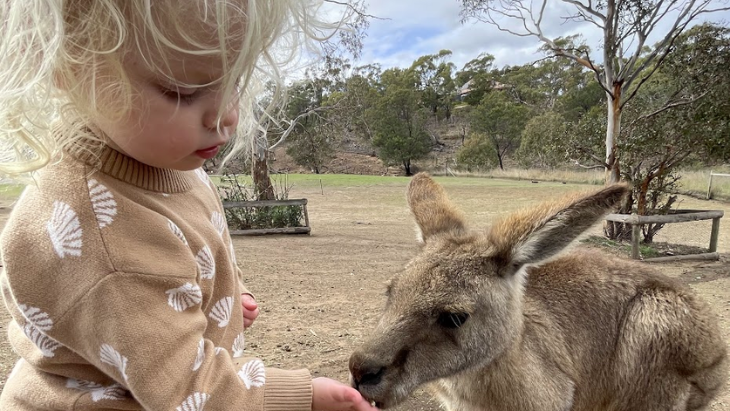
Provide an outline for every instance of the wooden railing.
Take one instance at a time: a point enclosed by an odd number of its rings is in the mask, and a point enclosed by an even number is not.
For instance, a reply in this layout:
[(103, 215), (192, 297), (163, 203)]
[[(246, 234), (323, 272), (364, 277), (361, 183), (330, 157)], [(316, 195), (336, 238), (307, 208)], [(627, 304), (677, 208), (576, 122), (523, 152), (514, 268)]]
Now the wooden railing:
[(633, 259), (640, 259), (639, 245), (641, 233), (641, 225), (652, 223), (675, 223), (695, 221), (712, 219), (712, 224), (709, 248), (707, 253), (703, 253), (663, 257), (649, 258), (643, 260), (656, 262), (691, 259), (714, 260), (720, 259), (717, 250), (720, 220), (725, 213), (721, 210), (677, 210), (669, 214), (663, 215), (644, 216), (633, 214), (609, 214), (606, 218), (606, 220), (630, 225), (632, 229), (632, 253), (631, 255)]

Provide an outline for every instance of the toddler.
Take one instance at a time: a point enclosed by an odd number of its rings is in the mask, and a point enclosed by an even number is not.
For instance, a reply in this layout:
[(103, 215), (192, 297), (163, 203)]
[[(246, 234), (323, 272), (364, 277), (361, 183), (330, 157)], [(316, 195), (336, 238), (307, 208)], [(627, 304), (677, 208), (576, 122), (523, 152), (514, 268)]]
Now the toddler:
[(319, 2), (304, 0), (8, 0), (0, 2), (0, 172), (33, 177), (15, 207), (0, 239), (4, 271), (0, 279), (5, 304), (12, 317), (7, 336), (19, 358), (0, 396), (1, 410), (342, 410), (375, 411), (355, 389), (327, 378), (312, 379), (308, 371), (272, 369), (246, 353), (244, 328), (254, 321), (259, 311), (251, 294), (242, 286), (223, 211), (216, 189), (200, 166), (229, 143), (234, 154), (246, 146), (251, 135), (261, 130), (256, 109), (264, 83), (281, 84), (279, 68), (305, 44), (331, 28), (315, 18)]

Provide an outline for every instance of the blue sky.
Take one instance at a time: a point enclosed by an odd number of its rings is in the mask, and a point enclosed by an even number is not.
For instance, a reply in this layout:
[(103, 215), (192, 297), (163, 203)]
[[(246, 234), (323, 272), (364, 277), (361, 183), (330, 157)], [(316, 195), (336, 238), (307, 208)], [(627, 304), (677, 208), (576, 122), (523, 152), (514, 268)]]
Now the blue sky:
[[(356, 64), (380, 63), (384, 67), (407, 67), (421, 55), (434, 54), (443, 49), (450, 49), (453, 53), (451, 60), (459, 69), (467, 62), (485, 51), (495, 56), (495, 66), (521, 65), (544, 57), (537, 51), (541, 43), (535, 37), (519, 37), (500, 31), (494, 26), (479, 22), (469, 22), (462, 24), (459, 17), (460, 1), (456, 0), (369, 0), (368, 13), (384, 19), (372, 20), (364, 46), (362, 58)], [(559, 1), (550, 1), (543, 27), (548, 38), (580, 33), (595, 52), (600, 52), (598, 45), (602, 34), (590, 24), (564, 23), (561, 18), (573, 10), (571, 6)], [(708, 15), (708, 20), (730, 22), (730, 11)], [(659, 27), (658, 32), (666, 31)], [(516, 26), (507, 24), (511, 29)]]

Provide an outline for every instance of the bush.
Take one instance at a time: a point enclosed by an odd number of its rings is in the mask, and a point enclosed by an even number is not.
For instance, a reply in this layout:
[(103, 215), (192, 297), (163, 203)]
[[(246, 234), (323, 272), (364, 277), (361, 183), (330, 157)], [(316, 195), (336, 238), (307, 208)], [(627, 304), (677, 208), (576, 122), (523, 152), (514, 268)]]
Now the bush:
[(482, 171), (494, 168), (498, 163), (498, 159), (496, 150), (491, 140), (484, 133), (472, 133), (457, 153), (457, 162), (459, 170), (474, 171)]

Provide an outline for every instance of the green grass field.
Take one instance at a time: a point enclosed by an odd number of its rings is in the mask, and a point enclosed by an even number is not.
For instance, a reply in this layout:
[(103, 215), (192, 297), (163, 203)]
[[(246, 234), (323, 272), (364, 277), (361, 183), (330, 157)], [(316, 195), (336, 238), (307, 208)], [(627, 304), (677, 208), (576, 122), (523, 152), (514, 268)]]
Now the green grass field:
[(24, 185), (6, 184), (0, 184), (0, 201), (12, 201), (18, 198), (24, 189)]
[[(526, 181), (557, 182), (572, 185), (603, 185), (603, 172), (599, 170), (572, 171), (559, 170), (514, 169), (505, 171), (495, 170), (488, 173), (458, 173), (454, 176), (436, 176), (437, 180), (447, 185), (452, 184), (470, 186), (513, 187), (522, 187)], [(302, 188), (330, 187), (405, 186), (409, 177), (400, 177), (369, 175), (330, 174), (272, 174), (271, 178), (277, 192), (287, 188), (297, 187)], [(710, 169), (683, 171), (679, 184), (679, 193), (699, 198), (706, 198)], [(730, 177), (714, 177), (712, 193), (714, 199), (730, 201)], [(23, 190), (23, 186), (14, 184), (1, 184), (0, 189), (0, 200), (11, 200), (17, 198)], [(252, 187), (251, 177), (243, 175), (239, 177), (239, 182), (247, 187)], [(714, 168), (714, 173), (723, 173), (730, 174), (730, 166)], [(211, 176), (216, 183), (221, 183), (221, 176)]]
[[(275, 187), (282, 186), (289, 186), (307, 188), (312, 188), (320, 186), (325, 187), (390, 186), (405, 186), (411, 177), (397, 176), (356, 175), (340, 174), (271, 174), (271, 179)], [(526, 179), (490, 178), (482, 176), (463, 175), (465, 176), (435, 176), (435, 180), (447, 185), (451, 184), (463, 186), (519, 187), (524, 186)], [(252, 185), (251, 176), (242, 175), (238, 177), (240, 183), (248, 187)], [(215, 183), (222, 183), (221, 176), (210, 176)], [(584, 181), (569, 181), (575, 184), (591, 184)], [(549, 180), (555, 182), (560, 180)]]

